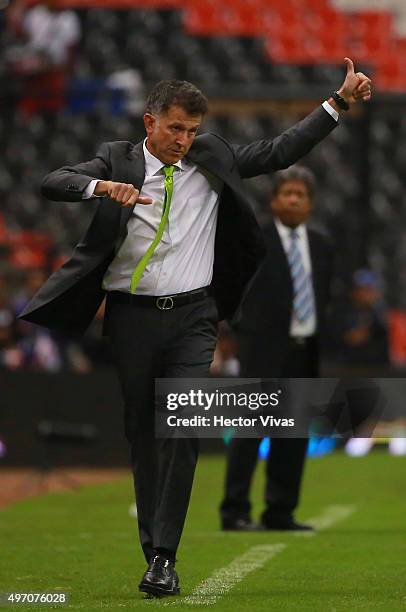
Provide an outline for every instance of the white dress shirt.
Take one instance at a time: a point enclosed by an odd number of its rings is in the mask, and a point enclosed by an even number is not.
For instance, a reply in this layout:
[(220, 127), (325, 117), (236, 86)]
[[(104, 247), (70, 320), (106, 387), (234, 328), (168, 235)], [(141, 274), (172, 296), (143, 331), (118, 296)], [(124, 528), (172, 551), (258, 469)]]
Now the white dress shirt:
[[(194, 164), (183, 159), (176, 163), (173, 178), (173, 192), (168, 221), (162, 237), (146, 267), (135, 293), (141, 295), (170, 295), (188, 291), (209, 285), (212, 279), (214, 256), (214, 247), (219, 199), (222, 186), (222, 182)], [(145, 171), (145, 180), (139, 195), (152, 198), (153, 203), (149, 205), (136, 204), (127, 225), (128, 233), (106, 273), (103, 282), (103, 288), (108, 291), (114, 290), (130, 292), (131, 277), (138, 262), (145, 253), (156, 235), (162, 214), (162, 205), (164, 197), (164, 179), (163, 168), (164, 164), (149, 152), (144, 141)]]
[[(317, 328), (316, 311), (305, 321), (301, 321), (296, 317), (293, 308), (290, 326), (290, 337), (307, 337), (315, 334)], [(306, 226), (303, 223), (296, 228), (297, 236), (297, 245), (300, 251), (304, 268), (306, 272), (312, 276), (312, 270), (308, 237)], [(288, 254), (291, 244), (291, 228), (285, 225), (276, 217), (274, 221), (286, 255)], [(316, 304), (315, 299), (314, 295), (314, 303)]]

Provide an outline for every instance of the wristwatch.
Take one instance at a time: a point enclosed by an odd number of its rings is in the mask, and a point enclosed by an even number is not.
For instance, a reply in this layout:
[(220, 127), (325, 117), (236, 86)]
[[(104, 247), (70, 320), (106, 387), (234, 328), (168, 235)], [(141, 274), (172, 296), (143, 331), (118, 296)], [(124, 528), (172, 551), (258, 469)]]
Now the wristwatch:
[(331, 96), (337, 104), (339, 108), (345, 111), (348, 111), (350, 107), (348, 103), (339, 95), (337, 91), (334, 91), (331, 95)]

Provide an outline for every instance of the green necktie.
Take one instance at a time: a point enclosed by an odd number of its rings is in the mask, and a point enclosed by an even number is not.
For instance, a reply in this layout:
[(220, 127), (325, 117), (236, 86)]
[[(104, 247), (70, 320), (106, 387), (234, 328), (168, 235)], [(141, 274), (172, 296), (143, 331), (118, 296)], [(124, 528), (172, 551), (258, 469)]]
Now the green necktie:
[(171, 165), (162, 167), (165, 175), (164, 184), (164, 197), (161, 221), (160, 222), (155, 238), (135, 268), (131, 278), (130, 292), (134, 294), (140, 280), (149, 261), (153, 254), (156, 247), (161, 240), (168, 219), (173, 190), (173, 178), (174, 166)]

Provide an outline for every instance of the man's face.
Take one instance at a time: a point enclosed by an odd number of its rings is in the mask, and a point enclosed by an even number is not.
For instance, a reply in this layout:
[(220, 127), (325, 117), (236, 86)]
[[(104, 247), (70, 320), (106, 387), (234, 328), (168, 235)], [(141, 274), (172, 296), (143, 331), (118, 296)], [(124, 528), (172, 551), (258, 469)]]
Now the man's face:
[(281, 184), (276, 195), (271, 202), (271, 206), (274, 216), (278, 217), (283, 224), (289, 227), (294, 228), (307, 220), (312, 210), (312, 204), (309, 192), (306, 184), (300, 180), (290, 180)]
[(202, 115), (190, 115), (180, 106), (174, 105), (169, 108), (167, 112), (159, 115), (154, 115), (147, 113), (144, 116), (144, 123), (147, 134), (147, 149), (164, 164), (172, 165), (184, 157), (188, 152), (193, 143), (195, 137), (202, 120)]

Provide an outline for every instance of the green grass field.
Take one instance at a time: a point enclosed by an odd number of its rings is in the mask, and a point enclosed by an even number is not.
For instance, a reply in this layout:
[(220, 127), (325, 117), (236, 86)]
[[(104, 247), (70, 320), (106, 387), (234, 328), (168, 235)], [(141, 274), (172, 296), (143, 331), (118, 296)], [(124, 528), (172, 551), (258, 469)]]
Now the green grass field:
[[(69, 609), (98, 610), (106, 608), (115, 611), (126, 609), (155, 610), (159, 608), (190, 609), (203, 606), (209, 609), (250, 611), (275, 610), (336, 612), (381, 610), (388, 611), (406, 610), (406, 458), (391, 457), (381, 450), (361, 459), (351, 459), (340, 453), (308, 461), (299, 518), (303, 520), (314, 518), (321, 528), (313, 538), (280, 533), (224, 533), (219, 531), (218, 506), (221, 494), (224, 465), (223, 458), (202, 458), (199, 464), (191, 506), (177, 564), (181, 582), (181, 598), (145, 600), (136, 587), (146, 565), (139, 550), (135, 520), (128, 515), (132, 492), (130, 478), (105, 485), (82, 488), (76, 492), (44, 496), (18, 503), (0, 512), (0, 591), (34, 592), (67, 591), (70, 595)], [(263, 477), (261, 464), (255, 483), (255, 515), (260, 512)], [(46, 610), (51, 606), (25, 604), (7, 609)]]

